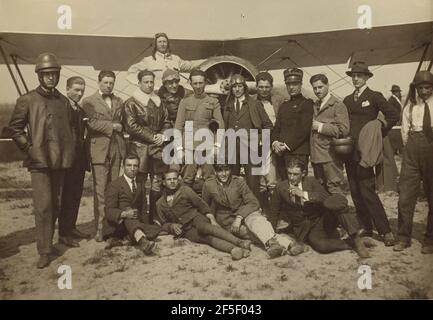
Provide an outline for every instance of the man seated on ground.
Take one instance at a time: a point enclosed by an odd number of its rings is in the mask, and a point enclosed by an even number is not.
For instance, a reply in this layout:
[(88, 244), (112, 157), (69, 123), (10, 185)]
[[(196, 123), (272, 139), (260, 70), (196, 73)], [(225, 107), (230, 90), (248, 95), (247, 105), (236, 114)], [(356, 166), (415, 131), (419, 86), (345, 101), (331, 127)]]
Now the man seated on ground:
[(215, 164), (214, 167), (216, 175), (208, 178), (203, 185), (202, 197), (205, 202), (210, 206), (214, 213), (213, 215), (208, 215), (213, 225), (219, 225), (236, 235), (242, 238), (252, 238), (252, 240), (257, 240), (264, 245), (270, 258), (278, 257), (284, 254), (291, 244), (291, 240), (276, 234), (271, 224), (261, 212), (259, 202), (247, 185), (245, 181), (242, 177), (232, 176), (230, 166), (226, 164)]
[(105, 217), (103, 223), (103, 239), (106, 240), (112, 237), (121, 239), (128, 234), (132, 242), (137, 243), (139, 248), (147, 255), (154, 253), (155, 245), (154, 239), (157, 237), (160, 231), (160, 227), (155, 225), (151, 225), (149, 219), (147, 212), (147, 202), (144, 182), (136, 180), (139, 166), (139, 158), (135, 155), (129, 155), (123, 160), (124, 170), (124, 174), (109, 184), (105, 192)]
[[(368, 258), (369, 254), (362, 240), (358, 235), (359, 225), (355, 214), (350, 214), (347, 200), (343, 195), (339, 194), (330, 195), (316, 178), (304, 176), (304, 165), (297, 159), (291, 159), (287, 165), (288, 180), (280, 181), (277, 185), (276, 192), (272, 195), (270, 210), (270, 220), (275, 227), (279, 214), (285, 210), (290, 220), (297, 245), (293, 246), (289, 253), (293, 255), (297, 255), (307, 250), (303, 242), (307, 240), (313, 249), (321, 253), (328, 253), (341, 250), (352, 249), (352, 246), (361, 258)], [(341, 239), (337, 230), (338, 223), (342, 226), (349, 236), (348, 242)]]
[(208, 206), (191, 188), (186, 185), (180, 185), (179, 174), (176, 170), (170, 169), (164, 174), (163, 185), (164, 187), (163, 194), (156, 204), (157, 210), (157, 218), (162, 227), (162, 230), (174, 235), (177, 238), (185, 238), (191, 241), (195, 242), (208, 244), (214, 248), (231, 254), (233, 260), (239, 260), (250, 255), (250, 251), (251, 241), (238, 238), (233, 235), (229, 232), (218, 226), (212, 225), (206, 216), (211, 216), (211, 210)]

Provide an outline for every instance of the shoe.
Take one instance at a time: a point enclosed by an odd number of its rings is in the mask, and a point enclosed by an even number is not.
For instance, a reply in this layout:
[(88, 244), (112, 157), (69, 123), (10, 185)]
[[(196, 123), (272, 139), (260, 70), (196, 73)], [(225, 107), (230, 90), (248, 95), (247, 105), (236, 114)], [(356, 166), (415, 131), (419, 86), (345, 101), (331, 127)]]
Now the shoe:
[(402, 241), (399, 241), (394, 245), (393, 250), (393, 251), (400, 252), (411, 246), (410, 243)]
[(353, 239), (354, 248), (360, 258), (369, 258), (370, 256), (370, 255), (361, 237), (357, 236), (356, 235)]
[(151, 255), (155, 252), (154, 251), (156, 244), (154, 241), (150, 241), (146, 239), (143, 236), (138, 243), (139, 249), (145, 253), (147, 255)]
[(423, 245), (421, 251), (422, 254), (432, 254), (433, 252), (433, 245)]
[(363, 243), (366, 248), (372, 248), (377, 246), (376, 242), (372, 239), (368, 237), (364, 238), (362, 238)]
[(72, 230), (72, 236), (73, 238), (84, 239), (89, 239), (91, 238), (90, 234), (84, 233), (79, 230), (75, 228), (75, 229)]
[(251, 251), (249, 250), (243, 249), (243, 258), (246, 258), (250, 256)]
[(98, 230), (95, 236), (95, 241), (98, 242), (103, 242), (103, 240), (102, 231), (100, 230)]
[(300, 254), (304, 253), (308, 251), (308, 247), (304, 244), (296, 243), (295, 244), (291, 246), (288, 252), (288, 254), (292, 256), (296, 256)]
[(359, 236), (362, 237), (373, 237), (373, 230), (369, 230), (361, 229), (359, 232)]
[(42, 269), (48, 266), (50, 263), (49, 255), (47, 254), (41, 254), (37, 263), (37, 267), (38, 269)]
[(239, 247), (247, 250), (251, 250), (251, 244), (252, 244), (251, 240), (241, 240), (238, 245)]
[(244, 258), (244, 250), (238, 247), (234, 247), (231, 251), (230, 253), (231, 253), (232, 260), (236, 261), (241, 259)]
[(80, 247), (79, 243), (71, 237), (63, 237), (59, 236), (59, 243), (60, 243), (69, 247)]
[(289, 227), (289, 223), (288, 223), (284, 220), (279, 220), (277, 224), (276, 230), (281, 231), (279, 230), (283, 230)]
[(391, 233), (393, 232), (388, 232), (390, 233), (386, 233), (383, 237), (383, 241), (386, 247), (387, 246), (393, 246), (395, 243), (395, 239), (393, 234)]
[(285, 249), (274, 239), (270, 239), (267, 244), (268, 244), (267, 253), (268, 255), (271, 259), (274, 258), (281, 256), (285, 253)]

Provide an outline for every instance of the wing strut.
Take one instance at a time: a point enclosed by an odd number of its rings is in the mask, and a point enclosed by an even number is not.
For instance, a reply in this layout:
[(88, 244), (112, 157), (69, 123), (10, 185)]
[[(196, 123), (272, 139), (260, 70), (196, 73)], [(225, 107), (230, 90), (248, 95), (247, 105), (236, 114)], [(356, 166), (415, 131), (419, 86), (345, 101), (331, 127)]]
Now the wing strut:
[(25, 89), (26, 93), (30, 92), (29, 91), (27, 85), (19, 67), (17, 62), (18, 56), (12, 54), (10, 55), (15, 67), (18, 74)]
[(22, 97), (22, 93), (18, 85), (17, 79), (16, 79), (14, 74), (13, 73), (8, 60), (5, 52), (2, 46), (0, 44), (0, 52), (6, 65), (10, 75), (13, 81), (17, 91), (20, 97), (21, 95)]

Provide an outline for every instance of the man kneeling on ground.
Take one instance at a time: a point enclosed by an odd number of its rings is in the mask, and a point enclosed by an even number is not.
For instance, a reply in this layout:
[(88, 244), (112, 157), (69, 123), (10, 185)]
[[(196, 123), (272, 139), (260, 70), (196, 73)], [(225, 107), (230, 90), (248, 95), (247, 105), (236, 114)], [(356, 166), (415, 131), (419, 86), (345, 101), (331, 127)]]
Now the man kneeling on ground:
[(211, 210), (205, 202), (189, 187), (185, 185), (180, 185), (178, 171), (171, 169), (164, 174), (163, 184), (164, 188), (162, 197), (156, 202), (157, 212), (157, 218), (162, 227), (162, 230), (174, 235), (177, 238), (185, 238), (193, 242), (204, 243), (209, 245), (214, 248), (231, 254), (233, 260), (239, 260), (250, 255), (250, 251), (251, 241), (238, 238), (222, 228), (211, 224), (209, 219), (205, 216), (211, 216)]
[(204, 201), (210, 206), (215, 215), (209, 215), (213, 225), (220, 225), (234, 234), (242, 238), (249, 238), (256, 240), (264, 245), (270, 258), (277, 257), (283, 255), (293, 242), (289, 239), (276, 234), (271, 224), (261, 212), (259, 202), (247, 185), (245, 180), (241, 177), (236, 176), (232, 176), (230, 165), (224, 164), (215, 164), (214, 167), (216, 173), (215, 177), (211, 177), (206, 180), (203, 186), (202, 196)]
[[(298, 159), (293, 159), (288, 162), (287, 168), (288, 180), (280, 181), (277, 185), (276, 191), (271, 198), (270, 220), (275, 227), (281, 211), (286, 211), (290, 220), (297, 244), (290, 249), (290, 255), (296, 255), (305, 251), (304, 241), (307, 240), (313, 249), (321, 253), (328, 253), (341, 250), (352, 249), (352, 245), (361, 258), (368, 258), (369, 254), (362, 240), (358, 235), (359, 225), (355, 214), (350, 214), (347, 199), (341, 194), (330, 195), (324, 188), (316, 178), (304, 176), (304, 166)], [(337, 231), (338, 223), (347, 231), (349, 237), (349, 243), (341, 239)]]
[(147, 202), (144, 182), (136, 180), (139, 166), (139, 158), (135, 155), (129, 155), (124, 160), (124, 175), (118, 178), (109, 184), (105, 192), (105, 217), (103, 223), (103, 239), (106, 240), (112, 237), (117, 238), (122, 238), (127, 235), (131, 238), (146, 255), (150, 255), (154, 253), (155, 245), (154, 239), (157, 237), (160, 231), (160, 227), (155, 225), (151, 225), (149, 219), (147, 212)]

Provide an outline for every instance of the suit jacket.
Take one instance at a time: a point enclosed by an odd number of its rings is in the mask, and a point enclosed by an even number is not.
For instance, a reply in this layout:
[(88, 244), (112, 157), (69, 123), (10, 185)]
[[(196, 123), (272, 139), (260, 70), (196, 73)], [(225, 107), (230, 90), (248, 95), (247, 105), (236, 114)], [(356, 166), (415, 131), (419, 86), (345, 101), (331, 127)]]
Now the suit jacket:
[[(278, 94), (272, 94), (271, 97), (270, 101), (272, 105), (276, 116), (278, 115), (279, 108), (284, 101), (285, 101), (285, 98), (282, 96)], [(255, 95), (251, 95), (252, 98), (260, 102), (261, 102), (261, 99), (258, 98), (257, 94)]]
[(75, 137), (76, 135), (76, 157), (73, 165), (78, 165), (85, 169), (86, 171), (90, 171), (90, 141), (88, 133), (87, 125), (87, 121), (83, 120), (87, 118), (85, 111), (81, 106), (76, 106), (78, 107), (77, 111), (76, 111), (72, 110), (72, 113), (77, 112), (77, 118), (72, 117), (76, 122), (74, 127), (76, 132)]
[(346, 106), (340, 101), (332, 95), (331, 95), (326, 104), (319, 110), (320, 106), (316, 105), (314, 107), (313, 119), (322, 123), (324, 123), (320, 132), (311, 130), (310, 143), (311, 161), (314, 163), (322, 163), (339, 160), (330, 144), (333, 138), (348, 136), (349, 130), (349, 119)]
[(272, 129), (273, 127), (272, 123), (266, 113), (262, 104), (248, 95), (246, 95), (241, 107), (238, 115), (236, 114), (235, 109), (235, 98), (230, 98), (224, 109), (224, 115), (223, 115), (225, 127), (227, 129), (231, 128), (236, 130), (241, 128), (250, 129)]
[(189, 187), (185, 185), (181, 185), (174, 195), (173, 201), (171, 207), (167, 202), (167, 193), (165, 189), (162, 195), (156, 204), (157, 212), (157, 221), (161, 226), (163, 231), (170, 232), (170, 225), (174, 223), (185, 225), (199, 215), (206, 215), (212, 212), (208, 205)]
[(225, 226), (230, 225), (235, 217), (239, 215), (245, 218), (250, 214), (260, 209), (260, 206), (258, 201), (242, 177), (232, 176), (228, 185), (222, 185), (215, 177), (211, 177), (204, 182), (202, 196), (203, 200), (207, 203), (215, 214), (216, 220), (220, 225)]
[(123, 159), (126, 152), (126, 145), (122, 133), (113, 130), (112, 126), (113, 122), (123, 123), (122, 118), (122, 108), (123, 104), (122, 99), (116, 96), (112, 95), (112, 108), (110, 108), (99, 93), (99, 90), (96, 93), (88, 97), (83, 100), (83, 108), (86, 114), (89, 119), (88, 124), (90, 139), (90, 154), (92, 164), (104, 164), (109, 151), (112, 152), (118, 152)]
[[(355, 142), (355, 150), (358, 149), (358, 142), (359, 134), (363, 126), (370, 121), (375, 120), (378, 116), (379, 110), (383, 113), (386, 123), (382, 128), (382, 133), (384, 137), (399, 119), (397, 112), (387, 101), (380, 92), (374, 91), (367, 87), (361, 94), (356, 102), (354, 100), (354, 93), (346, 97), (343, 101), (347, 108), (349, 116), (350, 126), (350, 134), (353, 138)], [(354, 157), (355, 160), (359, 160), (359, 156), (357, 152), (355, 152)]]
[(329, 194), (316, 178), (307, 176), (302, 179), (302, 190), (308, 194), (308, 201), (304, 201), (302, 204), (299, 202), (293, 202), (291, 196), (288, 191), (289, 189), (289, 185), (288, 180), (280, 181), (278, 183), (276, 189), (271, 198), (270, 208), (269, 212), (268, 219), (275, 228), (281, 213), (287, 213), (291, 220), (300, 221), (308, 217), (313, 218), (321, 215), (323, 211), (323, 202), (330, 196)]
[(388, 103), (398, 112), (399, 121), (398, 119), (397, 125), (400, 125), (401, 123), (401, 115), (402, 107), (401, 102), (398, 101), (396, 97), (392, 96), (388, 99)]
[(116, 232), (116, 229), (122, 225), (122, 220), (120, 216), (122, 212), (130, 208), (138, 210), (138, 221), (148, 224), (149, 222), (149, 217), (147, 213), (147, 202), (145, 188), (143, 181), (136, 180), (137, 190), (134, 195), (123, 175), (110, 183), (109, 183), (105, 192), (105, 215), (103, 223), (103, 238), (107, 237)]
[(280, 106), (274, 128), (271, 135), (272, 142), (276, 141), (285, 142), (291, 151), (290, 154), (309, 155), (310, 151), (310, 145), (309, 141), (311, 130), (313, 115), (313, 107), (314, 103), (311, 99), (307, 99), (300, 94), (292, 98), (294, 100), (287, 100)]

